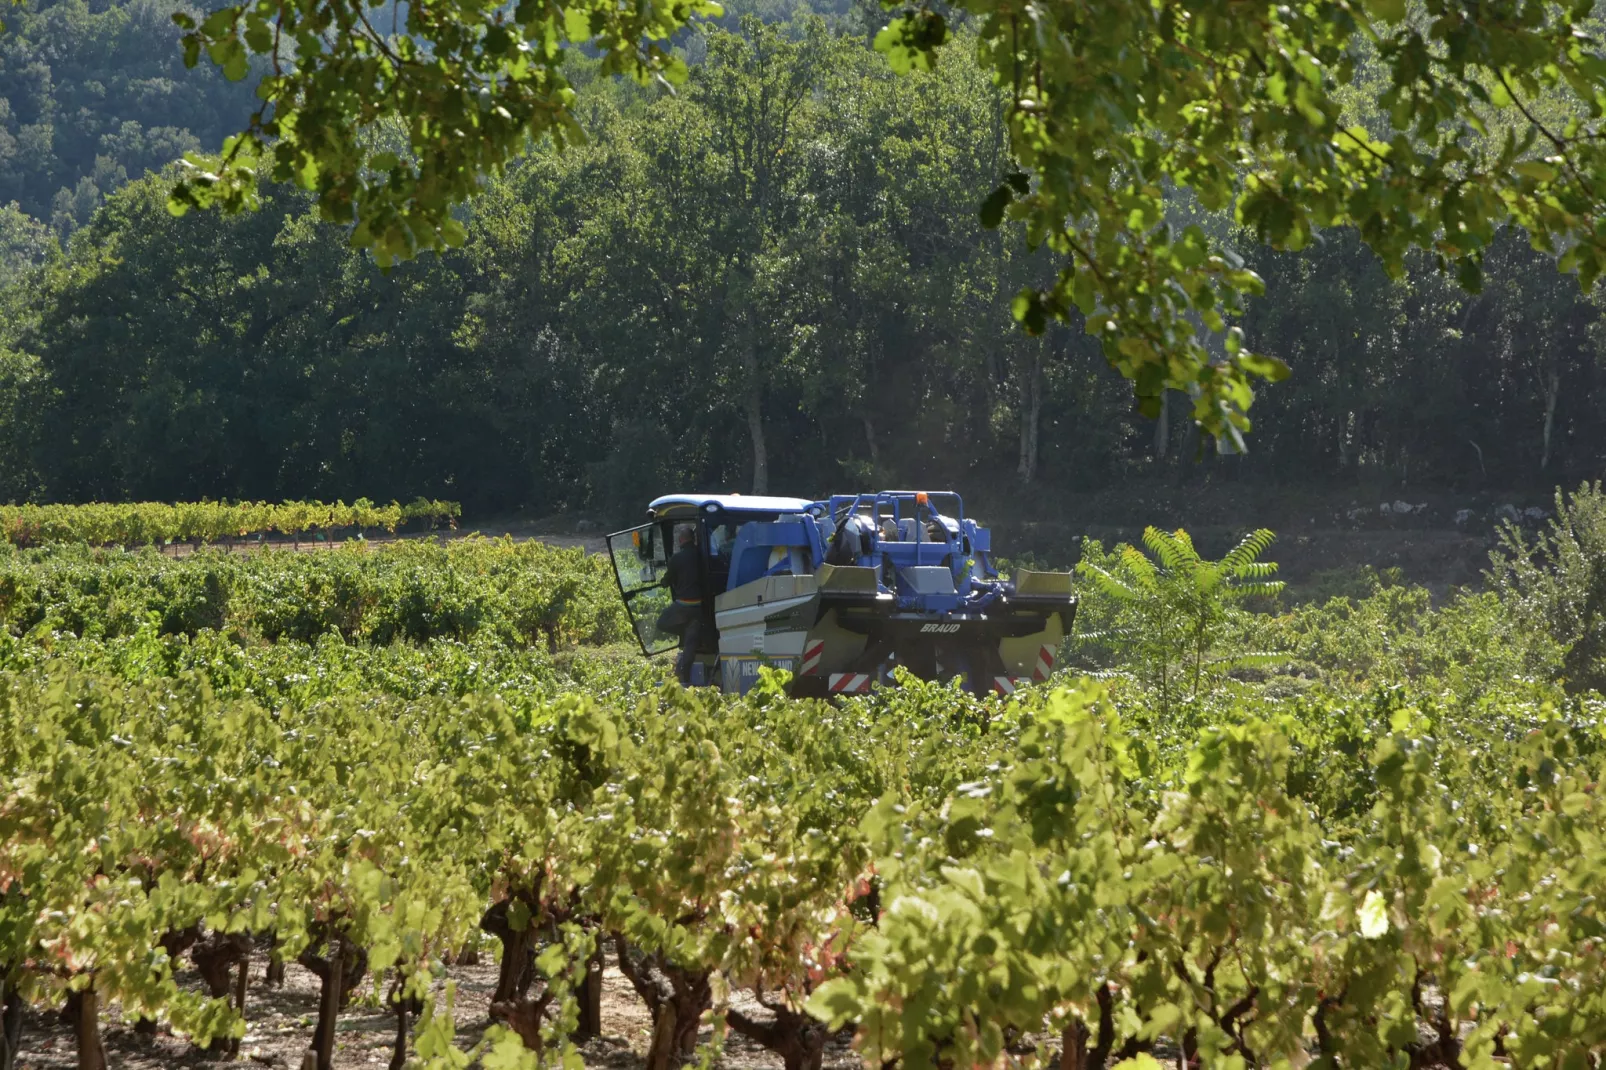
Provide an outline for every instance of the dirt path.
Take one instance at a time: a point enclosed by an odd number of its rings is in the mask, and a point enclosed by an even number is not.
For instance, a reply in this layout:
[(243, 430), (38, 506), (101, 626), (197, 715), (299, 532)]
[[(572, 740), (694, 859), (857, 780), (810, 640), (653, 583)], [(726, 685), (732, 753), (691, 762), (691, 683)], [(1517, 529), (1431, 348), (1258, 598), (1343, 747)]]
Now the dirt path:
[[(156, 1070), (173, 1067), (204, 1067), (232, 1063), (300, 1070), (317, 1017), (318, 980), (297, 964), (288, 964), (282, 989), (263, 984), (260, 960), (252, 973), (246, 1004), (247, 1032), (235, 1057), (200, 1050), (181, 1037), (139, 1035), (121, 1021), (114, 1007), (101, 1024), (108, 1062), (112, 1070)], [(581, 1049), (587, 1066), (632, 1070), (642, 1065), (650, 1033), (650, 1017), (625, 978), (612, 967), (604, 973), (602, 1036), (586, 1042)], [(370, 977), (338, 1024), (334, 1065), (341, 1070), (389, 1066), (396, 1021), (375, 996)], [(16, 1070), (69, 1070), (77, 1065), (73, 1030), (54, 1014), (28, 1013)], [(449, 968), (448, 977), (455, 985), (457, 1035), (460, 1047), (472, 1047), (488, 1024), (487, 1009), (498, 971), (487, 955), (486, 965)], [(732, 1033), (727, 1035), (724, 1053), (715, 1065), (726, 1070), (782, 1070), (781, 1058)], [(827, 1070), (846, 1070), (860, 1065), (844, 1034), (827, 1045), (824, 1064)], [(182, 984), (199, 986), (193, 970), (179, 974)], [(712, 1036), (706, 1027), (701, 1038), (705, 1043)], [(738, 997), (738, 1006), (752, 1002)]]

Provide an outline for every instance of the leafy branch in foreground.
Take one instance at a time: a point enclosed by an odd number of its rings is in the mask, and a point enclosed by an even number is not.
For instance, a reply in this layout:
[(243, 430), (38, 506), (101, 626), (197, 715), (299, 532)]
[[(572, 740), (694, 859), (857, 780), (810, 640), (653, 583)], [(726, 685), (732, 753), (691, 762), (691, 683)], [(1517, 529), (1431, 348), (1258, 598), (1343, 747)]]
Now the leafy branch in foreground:
[(467, 233), (450, 209), (478, 191), (481, 177), (499, 172), (535, 138), (551, 135), (559, 144), (584, 138), (570, 110), (575, 95), (561, 69), (567, 44), (583, 45), (600, 52), (602, 73), (679, 82), (685, 65), (662, 43), (695, 15), (721, 13), (712, 0), (655, 0), (627, 5), (588, 0), (551, 4), (448, 0), (394, 6), (389, 26), (374, 24), (377, 8), (363, 0), (253, 0), (218, 8), (200, 19), (177, 13), (187, 65), (194, 66), (204, 54), (232, 80), (245, 79), (258, 59), (260, 107), (214, 160), (193, 155), (169, 202), (174, 211), (215, 204), (234, 210), (256, 206), (259, 179), (292, 182), (317, 193), (324, 219), (356, 225), (352, 239), (386, 263), (426, 250), (461, 244)]
[[(1513, 0), (1471, 6), (1444, 0), (1289, 5), (1202, 0), (1170, 5), (1110, 0), (1092, 6), (969, 0), (960, 6), (981, 20), (979, 53), (1010, 96), (1010, 130), (1015, 155), (1037, 178), (1003, 183), (994, 197), (1062, 258), (1054, 285), (1021, 293), (1016, 314), (1032, 333), (1079, 308), (1113, 366), (1135, 381), (1143, 411), (1155, 414), (1164, 388), (1189, 390), (1200, 425), (1240, 446), (1254, 378), (1286, 375), (1280, 362), (1248, 351), (1227, 321), (1263, 283), (1198, 226), (1176, 227), (1166, 216), (1170, 190), (1188, 188), (1208, 211), (1232, 211), (1240, 224), (1277, 249), (1302, 249), (1324, 228), (1352, 225), (1396, 276), (1413, 248), (1429, 251), (1473, 290), (1480, 282), (1482, 257), (1502, 223), (1516, 223), (1588, 286), (1606, 269), (1606, 230), (1599, 211), (1606, 174), (1601, 118), (1606, 91), (1599, 22), (1589, 1), (1545, 7)], [(932, 67), (948, 34), (925, 0), (888, 25), (876, 42), (899, 67)], [(1342, 108), (1342, 95), (1364, 63), (1382, 70), (1381, 127), (1368, 130)], [(1223, 337), (1225, 356), (1212, 355), (1196, 335), (1195, 320)]]

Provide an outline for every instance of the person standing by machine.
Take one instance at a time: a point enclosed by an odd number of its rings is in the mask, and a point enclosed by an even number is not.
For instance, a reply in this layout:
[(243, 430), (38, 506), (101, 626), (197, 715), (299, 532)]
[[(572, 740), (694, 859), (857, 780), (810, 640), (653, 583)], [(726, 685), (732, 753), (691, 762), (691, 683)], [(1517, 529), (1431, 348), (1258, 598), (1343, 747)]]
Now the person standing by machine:
[(702, 636), (704, 616), (703, 601), (704, 597), (702, 568), (694, 525), (681, 525), (677, 531), (677, 550), (669, 557), (662, 584), (669, 589), (672, 599), (657, 621), (658, 630), (679, 636), (679, 648), (675, 664), (676, 675), (682, 685), (690, 685), (692, 668)]

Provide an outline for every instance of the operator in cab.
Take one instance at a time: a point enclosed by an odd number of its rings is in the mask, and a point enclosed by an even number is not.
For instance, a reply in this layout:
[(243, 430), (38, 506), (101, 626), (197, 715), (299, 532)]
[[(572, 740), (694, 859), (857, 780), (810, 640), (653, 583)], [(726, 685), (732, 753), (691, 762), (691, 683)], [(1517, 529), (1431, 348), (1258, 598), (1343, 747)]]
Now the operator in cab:
[(672, 601), (659, 617), (657, 624), (659, 630), (679, 637), (679, 651), (675, 663), (676, 675), (683, 686), (690, 683), (691, 671), (701, 639), (703, 627), (703, 582), (701, 565), (694, 525), (683, 525), (677, 531), (677, 550), (670, 556), (664, 575), (663, 585), (669, 589)]

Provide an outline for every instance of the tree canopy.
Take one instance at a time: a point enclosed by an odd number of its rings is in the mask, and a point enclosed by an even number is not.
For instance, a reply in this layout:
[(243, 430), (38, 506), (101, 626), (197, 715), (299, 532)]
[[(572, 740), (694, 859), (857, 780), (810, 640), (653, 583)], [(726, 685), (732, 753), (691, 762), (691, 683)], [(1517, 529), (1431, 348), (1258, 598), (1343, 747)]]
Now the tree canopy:
[[(897, 69), (938, 68), (958, 20), (973, 28), (960, 39), (1003, 92), (1008, 146), (995, 189), (979, 206), (984, 222), (1016, 217), (1058, 260), (1053, 281), (1020, 288), (1013, 314), (1033, 334), (1076, 310), (1114, 367), (1134, 382), (1143, 412), (1157, 414), (1166, 390), (1187, 390), (1195, 419), (1211, 433), (1240, 445), (1255, 378), (1282, 378), (1286, 365), (1247, 346), (1235, 319), (1263, 281), (1205, 227), (1177, 224), (1166, 204), (1184, 190), (1208, 211), (1225, 211), (1275, 249), (1300, 250), (1325, 229), (1351, 225), (1397, 276), (1412, 250), (1424, 250), (1473, 291), (1499, 227), (1514, 223), (1589, 286), (1606, 266), (1606, 214), (1598, 210), (1606, 178), (1606, 65), (1593, 0), (1561, 4), (1530, 0), (1386, 0), (1286, 3), (1217, 0), (1015, 3), (1011, 0), (964, 0), (945, 10), (930, 1), (898, 13), (876, 40)], [(325, 218), (354, 223), (353, 240), (386, 261), (461, 242), (466, 233), (452, 210), (542, 135), (564, 144), (583, 136), (563, 56), (578, 45), (599, 56), (603, 72), (680, 83), (687, 71), (668, 40), (690, 20), (719, 11), (711, 0), (578, 1), (567, 5), (451, 0), (391, 7), (389, 25), (376, 24), (366, 0), (247, 0), (197, 19), (180, 14), (188, 62), (207, 57), (234, 80), (250, 76), (253, 56), (266, 58), (257, 89), (262, 106), (215, 160), (197, 159), (171, 199), (175, 207), (253, 204), (264, 176), (314, 190)], [(1369, 115), (1354, 107), (1353, 83), (1374, 82)]]
[(449, 497), (475, 513), (577, 510), (624, 521), (666, 489), (774, 490), (813, 494), (877, 484), (954, 484), (978, 510), (1075, 510), (1090, 490), (1151, 504), (1158, 487), (1231, 481), (1266, 500), (1326, 499), (1276, 519), (1331, 522), (1334, 510), (1386, 500), (1448, 500), (1444, 521), (1478, 496), (1595, 477), (1606, 454), (1606, 287), (1584, 291), (1515, 227), (1501, 228), (1485, 252), (1483, 292), (1470, 295), (1419, 250), (1392, 279), (1352, 226), (1325, 230), (1302, 251), (1270, 251), (1246, 227), (1179, 195), (1166, 204), (1168, 226), (1197, 226), (1268, 283), (1239, 320), (1247, 348), (1281, 355), (1295, 373), (1256, 403), (1255, 452), (1194, 463), (1202, 442), (1185, 394), (1167, 390), (1158, 419), (1137, 418), (1129, 384), (1110, 368), (1078, 309), (1031, 337), (1011, 320), (1011, 296), (1054, 277), (1057, 257), (1008, 212), (990, 229), (976, 212), (1011, 165), (1005, 101), (970, 47), (949, 51), (938, 70), (898, 73), (860, 37), (803, 16), (789, 23), (727, 17), (680, 42), (691, 68), (676, 92), (601, 75), (601, 61), (574, 54), (565, 64), (584, 143), (535, 146), (459, 213), (464, 244), (382, 269), (338, 227), (321, 223), (314, 194), (264, 181), (257, 212), (168, 212), (172, 174), (149, 174), (114, 193), (57, 249), (49, 228), (18, 209), (0, 209), (0, 500)]
[[(0, 4), (5, 30), (0, 33), (0, 212), (9, 202), (62, 235), (85, 223), (102, 200), (126, 182), (163, 167), (187, 152), (214, 148), (251, 113), (252, 96), (249, 84), (228, 82), (210, 65), (186, 71), (171, 17), (176, 5), (168, 0), (109, 3), (102, 0), (31, 1), (17, 5)], [(0, 217), (0, 245), (6, 242), (7, 223)]]

